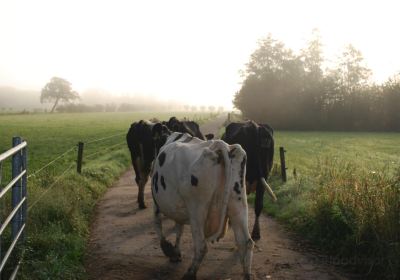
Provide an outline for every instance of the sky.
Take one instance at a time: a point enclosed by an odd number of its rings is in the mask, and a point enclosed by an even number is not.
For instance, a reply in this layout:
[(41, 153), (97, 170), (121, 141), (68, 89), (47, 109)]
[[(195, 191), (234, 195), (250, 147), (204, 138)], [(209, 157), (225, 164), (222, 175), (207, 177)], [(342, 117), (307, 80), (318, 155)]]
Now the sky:
[(246, 1), (224, 0), (179, 1), (173, 0), (112, 1), (90, 0), (0, 0), (0, 85), (39, 90), (54, 76), (62, 77), (71, 82), (74, 89), (81, 92), (90, 89), (100, 89), (115, 94), (135, 94), (148, 95), (163, 100), (177, 100), (187, 104), (224, 106), (231, 107), (234, 93), (240, 89), (242, 79), (239, 72), (243, 69), (257, 46), (257, 41), (270, 33), (295, 51), (305, 46), (314, 28), (319, 28), (326, 58), (333, 60), (339, 55), (344, 45), (351, 43), (362, 52), (369, 67), (373, 70), (375, 80), (381, 82), (400, 70), (400, 52), (399, 19), (400, 1), (316, 0), (293, 1), (285, 0)]

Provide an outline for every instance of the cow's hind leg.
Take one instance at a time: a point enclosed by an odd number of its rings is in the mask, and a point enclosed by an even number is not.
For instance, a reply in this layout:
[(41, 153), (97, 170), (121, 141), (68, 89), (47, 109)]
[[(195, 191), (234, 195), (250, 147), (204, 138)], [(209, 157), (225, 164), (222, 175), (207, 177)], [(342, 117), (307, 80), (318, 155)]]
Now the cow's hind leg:
[(148, 180), (149, 174), (143, 171), (143, 166), (139, 157), (134, 159), (134, 157), (132, 154), (132, 162), (133, 166), (136, 176), (135, 180), (138, 186), (138, 193), (137, 200), (140, 209), (145, 209), (146, 207), (144, 200), (144, 189), (146, 184)]
[(205, 209), (201, 209), (201, 207), (196, 209), (197, 213), (191, 218), (191, 223), (192, 235), (194, 250), (194, 254), (193, 258), (192, 263), (188, 270), (185, 274), (182, 279), (185, 280), (195, 280), (197, 272), (202, 261), (207, 252), (207, 245), (205, 240), (204, 231), (204, 226), (205, 218), (204, 213), (206, 213)]
[(177, 262), (181, 260), (181, 254), (178, 245), (178, 249), (177, 247), (172, 245), (165, 237), (162, 230), (162, 221), (160, 212), (157, 205), (155, 205), (154, 220), (156, 231), (160, 241), (160, 246), (165, 256), (169, 257), (171, 262)]
[(256, 192), (255, 199), (255, 216), (256, 216), (251, 236), (253, 240), (259, 240), (260, 238), (260, 234), (259, 217), (262, 211), (263, 207), (263, 202), (265, 189), (264, 188), (260, 182), (257, 182)]
[(170, 259), (171, 262), (179, 262), (183, 259), (181, 258), (180, 243), (181, 237), (183, 233), (184, 226), (185, 225), (176, 223), (175, 226), (176, 239), (175, 243), (174, 252), (174, 256), (171, 256)]
[(248, 229), (248, 219), (247, 206), (245, 211), (244, 209), (242, 213), (238, 213), (229, 217), (231, 221), (231, 225), (234, 232), (242, 266), (243, 267), (244, 279), (249, 280), (251, 279), (251, 267), (253, 251), (254, 243), (250, 236)]
[(140, 209), (144, 209), (147, 208), (147, 207), (144, 200), (144, 192), (145, 186), (147, 182), (147, 178), (145, 179), (140, 180), (138, 186), (139, 186), (138, 195), (138, 201), (139, 207)]

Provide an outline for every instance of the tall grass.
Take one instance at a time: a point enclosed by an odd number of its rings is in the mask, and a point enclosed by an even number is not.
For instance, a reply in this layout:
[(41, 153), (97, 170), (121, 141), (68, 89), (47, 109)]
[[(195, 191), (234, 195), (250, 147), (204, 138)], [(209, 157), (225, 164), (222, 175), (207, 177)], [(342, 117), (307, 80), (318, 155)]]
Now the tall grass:
[(278, 203), (274, 205), (268, 202), (266, 210), (286, 223), (329, 253), (339, 258), (341, 264), (346, 264), (366, 277), (375, 278), (399, 279), (400, 273), (400, 168), (391, 173), (386, 167), (372, 171), (362, 168), (353, 161), (328, 158), (318, 162), (308, 174), (293, 178), (288, 183), (282, 184), (276, 176), (272, 181), (276, 188)]
[(92, 211), (98, 199), (112, 183), (129, 165), (129, 157), (124, 150), (119, 149), (102, 156), (86, 165), (81, 175), (72, 170), (56, 182), (56, 186), (51, 189), (49, 194), (42, 196), (54, 182), (56, 178), (44, 176), (29, 183), (30, 192), (29, 201), (33, 202), (40, 198), (40, 202), (32, 206), (28, 213), (27, 234), (21, 272), (18, 279), (85, 279), (85, 273), (83, 265), (83, 256), (87, 239)]

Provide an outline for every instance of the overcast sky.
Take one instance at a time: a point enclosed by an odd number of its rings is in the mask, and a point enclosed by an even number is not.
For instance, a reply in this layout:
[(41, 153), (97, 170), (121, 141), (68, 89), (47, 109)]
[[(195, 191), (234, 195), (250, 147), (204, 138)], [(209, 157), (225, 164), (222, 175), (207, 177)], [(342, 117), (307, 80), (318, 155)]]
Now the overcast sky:
[(159, 1), (39, 0), (0, 0), (0, 85), (40, 90), (52, 76), (59, 76), (71, 81), (75, 90), (82, 91), (89, 88), (97, 88), (116, 93), (136, 93), (154, 95), (166, 100), (177, 99), (185, 103), (230, 106), (233, 95), (240, 87), (241, 79), (239, 73), (256, 47), (257, 40), (271, 33), (274, 38), (281, 40), (295, 50), (302, 48), (310, 37), (313, 27), (320, 30), (326, 56), (333, 59), (345, 44), (350, 43), (362, 51), (369, 67), (374, 71), (376, 81), (382, 81), (400, 70), (400, 21), (399, 17), (400, 1), (359, 1), (355, 0), (313, 1), (249, 1), (214, 1), (164, 0)]

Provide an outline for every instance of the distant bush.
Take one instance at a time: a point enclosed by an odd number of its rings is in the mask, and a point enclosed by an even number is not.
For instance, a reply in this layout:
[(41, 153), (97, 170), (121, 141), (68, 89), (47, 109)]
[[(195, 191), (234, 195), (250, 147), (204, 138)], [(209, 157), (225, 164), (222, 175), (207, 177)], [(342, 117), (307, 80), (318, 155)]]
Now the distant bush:
[(67, 104), (61, 105), (57, 107), (57, 112), (64, 113), (73, 113), (92, 112), (103, 112), (106, 110), (105, 109), (104, 105), (96, 104), (98, 105), (91, 105), (91, 106), (83, 104), (78, 104), (71, 103)]

